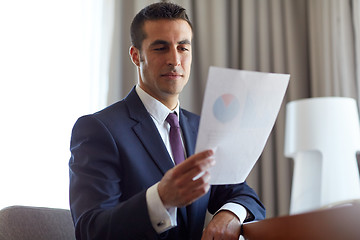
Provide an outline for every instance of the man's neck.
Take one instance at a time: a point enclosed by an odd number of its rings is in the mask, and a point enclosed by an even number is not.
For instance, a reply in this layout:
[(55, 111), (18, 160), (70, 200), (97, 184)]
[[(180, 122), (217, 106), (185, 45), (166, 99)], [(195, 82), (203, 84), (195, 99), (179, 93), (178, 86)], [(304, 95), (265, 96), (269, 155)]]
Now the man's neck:
[(172, 94), (171, 96), (169, 95), (163, 98), (158, 97), (153, 95), (148, 91), (145, 89), (140, 85), (138, 85), (142, 90), (152, 97), (160, 102), (164, 105), (171, 110), (174, 110), (177, 106), (179, 101), (178, 100), (179, 95), (173, 96)]

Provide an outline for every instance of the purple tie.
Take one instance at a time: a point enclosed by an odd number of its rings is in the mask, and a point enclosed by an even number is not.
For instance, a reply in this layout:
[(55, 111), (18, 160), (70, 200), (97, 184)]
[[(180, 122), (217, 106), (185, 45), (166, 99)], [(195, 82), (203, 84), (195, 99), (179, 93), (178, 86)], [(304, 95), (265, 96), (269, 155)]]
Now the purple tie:
[(174, 113), (170, 113), (166, 119), (166, 120), (170, 125), (170, 132), (169, 137), (170, 135), (170, 143), (173, 156), (173, 161), (174, 159), (175, 164), (179, 164), (185, 160), (184, 153), (183, 145), (182, 145), (180, 128), (178, 118), (176, 114)]

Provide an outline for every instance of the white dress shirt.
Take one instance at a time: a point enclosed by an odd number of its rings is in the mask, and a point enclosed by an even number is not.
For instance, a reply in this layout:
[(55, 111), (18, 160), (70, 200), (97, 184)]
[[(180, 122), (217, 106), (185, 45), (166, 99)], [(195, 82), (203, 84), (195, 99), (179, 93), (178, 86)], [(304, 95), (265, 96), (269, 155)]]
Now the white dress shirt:
[[(176, 207), (168, 209), (165, 208), (159, 196), (157, 188), (158, 183), (156, 183), (147, 190), (146, 195), (146, 199), (150, 218), (152, 225), (156, 231), (159, 234), (173, 227), (177, 226), (177, 209)], [(169, 109), (159, 101), (154, 98), (148, 94), (137, 85), (136, 87), (136, 91), (140, 99), (149, 113), (154, 122), (165, 145), (169, 153), (172, 153), (169, 137), (170, 125), (165, 120), (169, 113), (176, 112), (179, 118), (179, 102), (174, 110)], [(237, 215), (241, 222), (243, 222), (247, 215), (246, 209), (241, 205), (233, 203), (227, 203), (219, 210), (228, 210), (232, 212)], [(169, 155), (172, 157), (172, 154)]]

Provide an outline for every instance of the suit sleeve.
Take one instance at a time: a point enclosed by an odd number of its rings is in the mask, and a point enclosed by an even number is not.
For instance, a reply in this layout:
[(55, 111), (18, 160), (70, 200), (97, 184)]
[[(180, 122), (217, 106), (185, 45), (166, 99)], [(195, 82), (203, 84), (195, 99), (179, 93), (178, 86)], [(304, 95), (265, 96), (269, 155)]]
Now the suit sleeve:
[(93, 116), (86, 116), (79, 119), (76, 123), (73, 129), (70, 147), (71, 153), (71, 157), (69, 162), (70, 176), (70, 207), (75, 227), (77, 239), (132, 239), (153, 238), (156, 233), (152, 227), (148, 213), (146, 201), (146, 190), (142, 191), (127, 199), (120, 202), (123, 194), (120, 186), (122, 173), (120, 156), (115, 141), (110, 132), (103, 123)]
[(249, 214), (249, 217), (245, 219), (245, 222), (255, 220), (261, 220), (265, 218), (265, 208), (259, 199), (257, 195), (253, 189), (248, 186), (246, 182), (238, 184), (224, 185), (216, 185), (212, 186), (211, 191), (210, 199), (208, 207), (209, 213), (213, 214), (222, 207), (225, 203), (233, 203), (240, 204), (245, 207)]

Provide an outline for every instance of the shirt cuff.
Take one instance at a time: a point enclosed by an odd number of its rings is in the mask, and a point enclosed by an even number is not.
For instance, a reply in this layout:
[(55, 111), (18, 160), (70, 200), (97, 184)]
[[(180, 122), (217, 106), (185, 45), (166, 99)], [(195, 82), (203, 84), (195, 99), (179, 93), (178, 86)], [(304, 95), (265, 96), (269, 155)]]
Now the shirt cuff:
[(158, 183), (157, 183), (146, 190), (146, 197), (147, 205), (151, 223), (156, 232), (159, 234), (168, 230), (176, 226), (177, 226), (177, 220), (176, 222), (177, 214), (177, 208), (174, 208), (166, 209), (163, 204), (160, 198), (158, 191)]
[(226, 210), (230, 211), (236, 215), (239, 219), (242, 225), (247, 216), (247, 211), (245, 207), (239, 204), (233, 203), (227, 203), (221, 207), (218, 211)]

